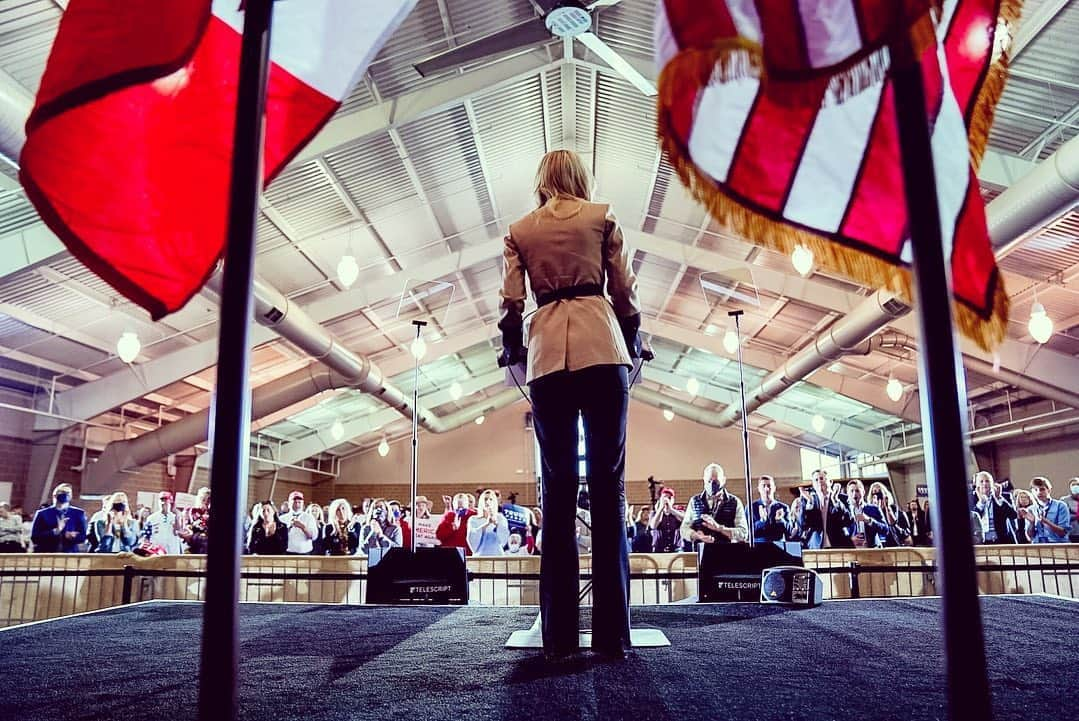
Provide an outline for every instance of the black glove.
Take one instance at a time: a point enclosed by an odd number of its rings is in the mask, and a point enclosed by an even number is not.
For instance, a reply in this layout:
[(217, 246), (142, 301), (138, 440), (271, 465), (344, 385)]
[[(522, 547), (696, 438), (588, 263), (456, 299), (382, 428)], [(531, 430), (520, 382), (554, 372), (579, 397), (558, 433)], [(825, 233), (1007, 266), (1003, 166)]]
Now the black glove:
[(640, 312), (633, 315), (617, 318), (628, 350), (632, 358), (640, 358), (646, 361), (650, 361), (655, 357), (650, 349), (644, 347), (639, 335), (640, 321), (641, 319)]
[(521, 325), (507, 325), (502, 328), (502, 349), (498, 361), (498, 367), (509, 367), (525, 361), (527, 357), (527, 350), (523, 344), (523, 331)]

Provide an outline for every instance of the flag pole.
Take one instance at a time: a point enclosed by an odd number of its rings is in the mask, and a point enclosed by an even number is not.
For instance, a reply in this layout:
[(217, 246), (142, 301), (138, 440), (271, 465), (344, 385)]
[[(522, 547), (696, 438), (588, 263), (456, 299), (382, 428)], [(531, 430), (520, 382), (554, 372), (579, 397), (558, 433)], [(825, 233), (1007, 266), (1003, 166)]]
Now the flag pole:
[(246, 505), (250, 423), (249, 371), (250, 367), (249, 328), (253, 312), (254, 237), (258, 199), (262, 184), (262, 147), (265, 94), (269, 62), (270, 32), (273, 0), (245, 0), (230, 187), (228, 229), (221, 298), (217, 370), (210, 435), (211, 453), (211, 503), (207, 558), (207, 574), (202, 637), (198, 710), (201, 721), (238, 719), (238, 607), (240, 580), (242, 514), (241, 497)]
[(953, 322), (950, 262), (944, 252), (921, 66), (908, 32), (901, 32), (891, 47), (891, 68), (912, 250), (920, 351), (918, 358), (921, 420), (926, 476), (935, 494), (933, 525), (941, 588), (949, 715), (952, 719), (971, 718), (988, 721), (992, 718), (974, 553), (966, 485), (965, 389)]

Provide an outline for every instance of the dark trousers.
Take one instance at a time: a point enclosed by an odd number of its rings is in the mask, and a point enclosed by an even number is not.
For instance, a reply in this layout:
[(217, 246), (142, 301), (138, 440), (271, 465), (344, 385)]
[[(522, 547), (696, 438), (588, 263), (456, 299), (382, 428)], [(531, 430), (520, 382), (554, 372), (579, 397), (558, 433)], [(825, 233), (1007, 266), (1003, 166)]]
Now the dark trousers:
[(542, 455), (542, 507), (543, 513), (540, 591), (543, 638), (545, 651), (568, 651), (578, 648), (578, 613), (579, 569), (575, 519), (578, 481), (578, 413), (582, 415), (587, 450), (589, 495), (592, 526), (593, 616), (593, 648), (606, 651), (630, 647), (629, 599), (629, 565), (625, 532), (624, 478), (628, 384), (626, 367), (602, 364), (575, 371), (563, 371), (538, 378), (530, 385), (535, 430)]

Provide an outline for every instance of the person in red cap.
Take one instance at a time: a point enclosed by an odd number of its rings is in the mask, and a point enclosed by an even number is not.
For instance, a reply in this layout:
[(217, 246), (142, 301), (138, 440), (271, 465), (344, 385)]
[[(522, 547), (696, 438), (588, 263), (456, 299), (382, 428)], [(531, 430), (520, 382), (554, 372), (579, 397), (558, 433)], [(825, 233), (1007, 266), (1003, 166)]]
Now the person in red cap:
[(678, 552), (682, 550), (682, 540), (679, 530), (685, 513), (677, 509), (674, 504), (676, 494), (672, 488), (663, 485), (660, 490), (655, 509), (649, 520), (649, 524), (653, 531), (653, 552), (658, 553)]
[(280, 516), (280, 520), (288, 529), (288, 541), (286, 554), (293, 555), (310, 555), (313, 550), (313, 542), (318, 532), (317, 524), (313, 515), (304, 509), (304, 497), (302, 492), (294, 491), (289, 494), (289, 510)]

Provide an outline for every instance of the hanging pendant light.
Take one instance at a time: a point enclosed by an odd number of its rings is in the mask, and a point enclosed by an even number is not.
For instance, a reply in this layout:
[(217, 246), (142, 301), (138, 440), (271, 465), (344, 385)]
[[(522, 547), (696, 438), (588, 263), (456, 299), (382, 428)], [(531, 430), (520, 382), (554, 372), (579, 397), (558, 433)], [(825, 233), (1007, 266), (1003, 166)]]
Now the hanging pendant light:
[(812, 417), (811, 422), (812, 428), (818, 433), (822, 432), (825, 426), (825, 420), (823, 416), (819, 414), (816, 414)]
[(775, 449), (777, 444), (776, 438), (770, 432), (765, 438), (764, 444), (767, 450), (771, 451)]
[(901, 399), (903, 392), (903, 387), (900, 381), (893, 377), (889, 377), (886, 386), (886, 394), (893, 402), (897, 402)]
[(737, 351), (739, 342), (737, 333), (733, 330), (727, 330), (723, 338), (723, 344), (724, 348), (728, 353), (733, 354)]
[(377, 447), (377, 452), (381, 457), (385, 457), (389, 454), (390, 448), (386, 438), (384, 436)]
[(805, 246), (800, 244), (793, 250), (791, 258), (795, 270), (804, 277), (809, 275), (813, 268), (814, 260), (814, 254)]
[(463, 395), (463, 390), (460, 384), (455, 381), (450, 385), (449, 390), (450, 395), (452, 400), (456, 401), (460, 399)]
[(1028, 330), (1035, 341), (1041, 344), (1048, 342), (1053, 333), (1054, 325), (1052, 319), (1048, 316), (1044, 307), (1041, 303), (1036, 301), (1031, 308), (1031, 314), (1028, 323)]
[(662, 412), (664, 419), (669, 422), (673, 421), (675, 416), (674, 411), (668, 408), (664, 408)]
[(120, 359), (126, 363), (132, 363), (137, 357), (141, 349), (141, 343), (137, 335), (134, 331), (124, 331), (118, 340), (116, 346), (117, 353)]
[(418, 361), (422, 360), (427, 351), (427, 347), (426, 343), (421, 336), (417, 336), (412, 342), (410, 346), (410, 354)]
[(342, 422), (338, 419), (333, 422), (330, 428), (330, 434), (335, 441), (340, 441), (344, 436), (345, 430)]
[(692, 396), (696, 396), (700, 389), (700, 385), (698, 380), (694, 377), (689, 377), (686, 383), (686, 391)]

